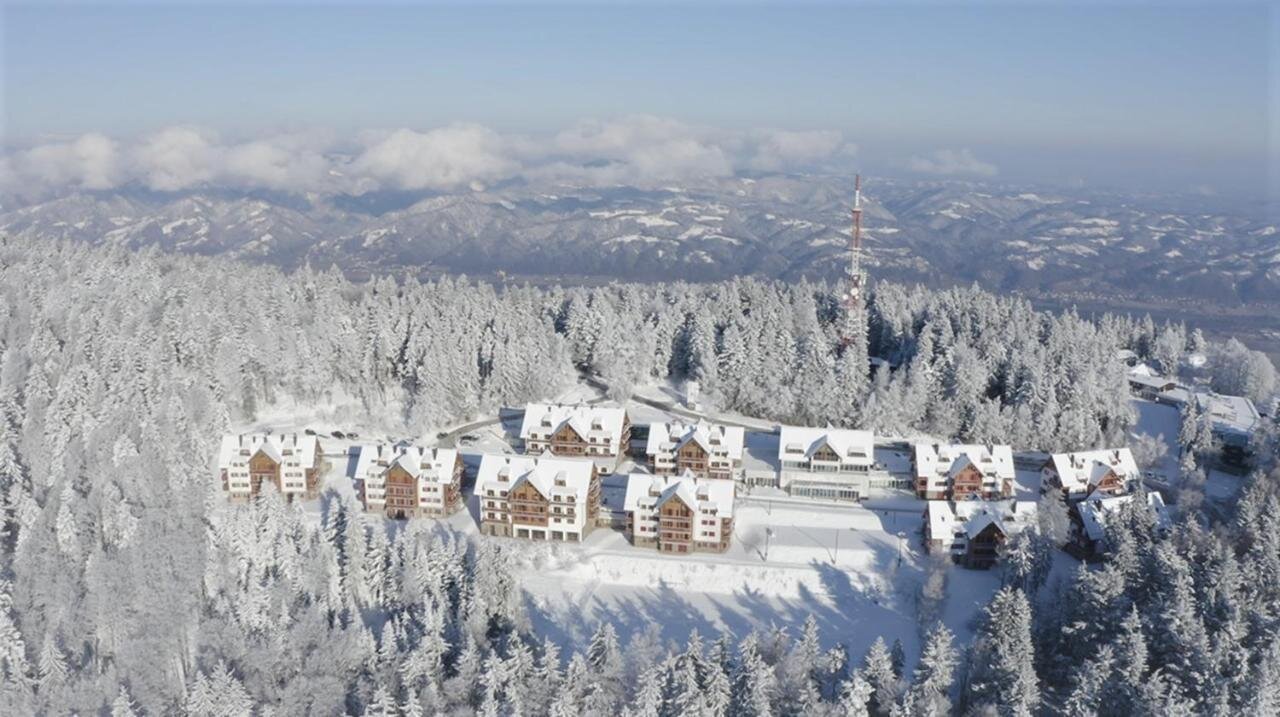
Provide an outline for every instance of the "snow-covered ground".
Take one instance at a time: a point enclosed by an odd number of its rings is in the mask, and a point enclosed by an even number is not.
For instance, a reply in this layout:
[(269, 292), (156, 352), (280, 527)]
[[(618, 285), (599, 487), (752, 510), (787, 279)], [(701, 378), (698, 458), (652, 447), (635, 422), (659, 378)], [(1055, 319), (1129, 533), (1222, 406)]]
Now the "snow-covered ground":
[(1133, 437), (1144, 434), (1157, 437), (1163, 436), (1168, 448), (1161, 467), (1152, 467), (1152, 471), (1163, 477), (1166, 483), (1177, 478), (1179, 474), (1179, 450), (1178, 440), (1181, 418), (1178, 410), (1171, 406), (1136, 398), (1131, 401), (1138, 414), (1138, 421), (1131, 433)]
[[(812, 613), (829, 640), (845, 644), (859, 657), (877, 636), (902, 640), (909, 656), (919, 650), (915, 594), (923, 578), (924, 554), (919, 541), (919, 512), (895, 510), (873, 510), (860, 506), (824, 506), (753, 500), (738, 504), (733, 546), (724, 554), (667, 555), (630, 545), (622, 533), (602, 528), (594, 531), (582, 545), (533, 544), (512, 540), (503, 541), (521, 558), (520, 581), (528, 593), (527, 608), (537, 628), (565, 644), (585, 642), (602, 619), (613, 622), (623, 636), (657, 625), (663, 638), (682, 643), (694, 627), (705, 635), (727, 629), (739, 635), (754, 628), (786, 627), (795, 630)], [(951, 567), (943, 619), (962, 641), (969, 640), (972, 619), (998, 587), (999, 573)]]

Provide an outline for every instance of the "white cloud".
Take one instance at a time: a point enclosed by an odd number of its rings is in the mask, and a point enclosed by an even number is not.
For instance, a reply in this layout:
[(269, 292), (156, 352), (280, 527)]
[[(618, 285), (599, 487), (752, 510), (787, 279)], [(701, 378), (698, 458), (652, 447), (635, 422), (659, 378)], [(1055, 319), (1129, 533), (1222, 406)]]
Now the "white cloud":
[(352, 161), (346, 171), (357, 177), (375, 181), (380, 185), (406, 189), (451, 189), (477, 182), (491, 181), (514, 176), (521, 166), (512, 156), (505, 140), (495, 132), (479, 125), (463, 125), (459, 124), (424, 132), (403, 129), (397, 130), (372, 143)]
[(121, 173), (120, 158), (117, 143), (101, 134), (89, 133), (69, 142), (57, 142), (40, 145), (19, 154), (11, 164), (10, 171), (21, 181), (33, 181), (43, 185), (60, 185), (94, 190), (111, 188), (116, 185)]
[(499, 133), (477, 124), (456, 124), (423, 131), (404, 129), (365, 133), (345, 142), (329, 133), (303, 132), (225, 141), (212, 132), (194, 127), (171, 127), (133, 141), (117, 141), (93, 132), (75, 139), (50, 142), (0, 156), (0, 184), (25, 197), (79, 189), (109, 189), (134, 184), (160, 191), (179, 191), (205, 186), (251, 189), (361, 193), (378, 189), (480, 190), (495, 182), (520, 177), (557, 180), (582, 184), (656, 186), (676, 181), (729, 176), (738, 170), (789, 171), (824, 164), (854, 151), (838, 132), (776, 130), (729, 130), (693, 125), (666, 118), (640, 115), (580, 122), (557, 134), (535, 137)]
[(214, 178), (220, 151), (209, 138), (196, 129), (185, 127), (176, 127), (163, 130), (146, 139), (136, 151), (135, 156), (140, 177), (144, 184), (153, 190), (167, 191), (186, 189), (209, 181)]
[(764, 171), (780, 171), (818, 164), (837, 156), (853, 154), (855, 147), (845, 142), (841, 133), (832, 131), (759, 130), (749, 134), (750, 154), (747, 166), (753, 169)]
[(940, 149), (926, 156), (915, 156), (909, 159), (907, 165), (911, 170), (922, 173), (949, 176), (956, 175), (995, 176), (998, 171), (995, 165), (979, 160), (970, 149), (953, 150), (949, 149)]

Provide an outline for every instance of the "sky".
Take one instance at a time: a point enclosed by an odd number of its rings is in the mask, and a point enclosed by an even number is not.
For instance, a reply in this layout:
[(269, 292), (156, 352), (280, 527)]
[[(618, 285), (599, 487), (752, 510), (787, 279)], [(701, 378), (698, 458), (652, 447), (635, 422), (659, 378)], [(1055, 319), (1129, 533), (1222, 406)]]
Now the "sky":
[[(718, 131), (735, 171), (759, 162), (737, 159), (744, 137), (763, 129), (839, 134), (824, 163), (909, 175), (1213, 192), (1270, 192), (1267, 170), (1273, 164), (1277, 82), (1270, 70), (1278, 35), (1275, 13), (1265, 4), (1027, 4), (930, 5), (717, 3), (544, 5), (526, 2), (515, 5), (265, 5), (8, 4), (3, 9), (2, 130), (6, 146), (28, 148), (94, 133), (111, 139), (121, 157), (144, 138), (174, 127), (195, 127), (216, 145), (299, 132), (353, 142), (357, 152), (400, 128), (422, 133), (453, 126), (485, 128), (509, 144), (557, 135), (584, 123), (660, 119), (688, 129), (701, 143)], [(503, 160), (527, 166), (526, 155)]]

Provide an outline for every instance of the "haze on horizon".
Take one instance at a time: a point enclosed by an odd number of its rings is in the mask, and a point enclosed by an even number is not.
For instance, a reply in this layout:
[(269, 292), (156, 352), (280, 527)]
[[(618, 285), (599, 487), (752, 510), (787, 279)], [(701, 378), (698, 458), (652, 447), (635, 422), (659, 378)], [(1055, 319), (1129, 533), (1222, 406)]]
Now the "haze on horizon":
[[(656, 180), (663, 171), (789, 170), (819, 165), (901, 176), (928, 176), (1264, 197), (1276, 193), (1267, 172), (1276, 155), (1273, 121), (1276, 79), (1268, 72), (1278, 30), (1274, 10), (1265, 4), (939, 6), (838, 4), (803, 6), (717, 4), (536, 6), (528, 3), (509, 7), (419, 6), (338, 7), (6, 5), (3, 14), (3, 136), (21, 180), (99, 186), (142, 176), (149, 142), (178, 126), (199, 133), (197, 143), (164, 145), (171, 153), (218, 152), (227, 175), (236, 149), (270, 138), (276, 188), (294, 188), (300, 157), (338, 153), (358, 157), (383, 143), (382, 152), (425, 162), (453, 161), (448, 177), (462, 183), (496, 177), (536, 160), (592, 164), (592, 152), (622, 151)], [(86, 133), (112, 138), (108, 162), (101, 142), (86, 149), (74, 143)], [(465, 127), (478, 141), (458, 143), (431, 133)], [(410, 145), (384, 145), (401, 127), (413, 130)], [(400, 167), (389, 185), (414, 186)], [(316, 176), (332, 174), (327, 166), (302, 167)]]

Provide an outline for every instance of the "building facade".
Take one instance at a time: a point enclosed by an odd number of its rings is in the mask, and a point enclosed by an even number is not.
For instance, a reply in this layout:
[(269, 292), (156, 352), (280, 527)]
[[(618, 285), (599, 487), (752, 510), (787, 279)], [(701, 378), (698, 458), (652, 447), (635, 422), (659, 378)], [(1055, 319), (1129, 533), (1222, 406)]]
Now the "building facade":
[(676, 475), (688, 472), (704, 478), (734, 480), (741, 470), (745, 432), (743, 428), (699, 422), (695, 424), (673, 423), (650, 423), (646, 446), (646, 453), (651, 471), (660, 475)]
[(1053, 454), (1042, 468), (1042, 492), (1054, 489), (1061, 489), (1069, 502), (1079, 501), (1095, 493), (1103, 495), (1119, 495), (1129, 492), (1141, 480), (1141, 474), (1128, 447), (1057, 454)]
[[(1077, 504), (1072, 512), (1075, 530), (1073, 536), (1076, 546), (1087, 556), (1098, 556), (1108, 551), (1111, 546), (1108, 539), (1107, 526), (1122, 511), (1135, 502), (1135, 494), (1112, 496), (1095, 493)], [(1159, 532), (1167, 530), (1171, 523), (1163, 498), (1159, 493), (1153, 491), (1145, 494), (1146, 507), (1150, 514), (1155, 530)]]
[(451, 514), (461, 506), (461, 482), (463, 463), (456, 449), (446, 448), (424, 448), (407, 444), (373, 444), (360, 447), (355, 476), (361, 501), (367, 512), (380, 512), (391, 518), (442, 517)]
[(1028, 501), (1003, 500), (999, 501), (958, 501), (930, 500), (924, 514), (923, 536), (926, 549), (931, 552), (944, 551), (955, 562), (968, 568), (985, 569), (997, 563), (1003, 543), (1034, 520), (1036, 503)]
[(841, 500), (860, 500), (867, 495), (872, 485), (871, 474), (875, 467), (873, 435), (871, 431), (824, 428), (781, 426), (778, 455), (780, 469), (778, 486), (793, 495)]
[(322, 449), (315, 435), (277, 434), (240, 434), (223, 436), (219, 453), (219, 470), (222, 488), (231, 501), (248, 501), (260, 494), (263, 483), (269, 483), (289, 501), (296, 499), (313, 499), (317, 497), (319, 477), (323, 466)]
[(723, 552), (728, 549), (732, 535), (736, 486), (733, 481), (695, 476), (691, 472), (677, 476), (666, 476), (647, 474), (629, 474), (624, 505), (627, 536), (637, 546), (651, 546), (663, 552), (680, 553), (703, 552)]
[(913, 446), (914, 468), (914, 488), (918, 497), (929, 500), (996, 500), (1013, 496), (1016, 476), (1011, 447), (1005, 445), (917, 444)]
[(483, 455), (477, 475), (475, 493), (479, 501), (481, 532), (488, 535), (540, 540), (579, 542), (594, 528), (599, 517), (601, 497), (598, 470), (592, 461), (557, 457), (548, 452), (540, 456)]
[(603, 468), (610, 463), (602, 459), (610, 459), (614, 464), (628, 450), (630, 439), (630, 422), (625, 410), (619, 407), (533, 403), (526, 406), (520, 433), (526, 455), (539, 455), (548, 451), (556, 456), (601, 460)]

